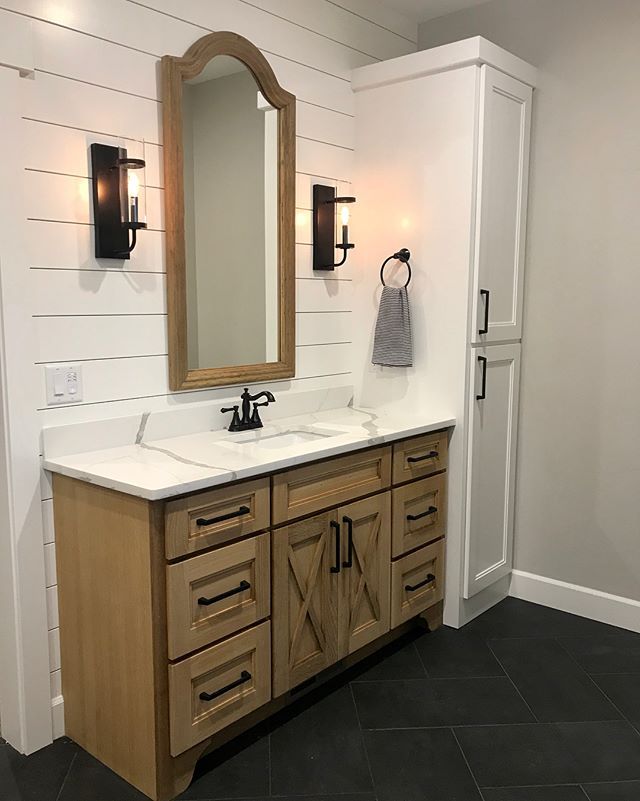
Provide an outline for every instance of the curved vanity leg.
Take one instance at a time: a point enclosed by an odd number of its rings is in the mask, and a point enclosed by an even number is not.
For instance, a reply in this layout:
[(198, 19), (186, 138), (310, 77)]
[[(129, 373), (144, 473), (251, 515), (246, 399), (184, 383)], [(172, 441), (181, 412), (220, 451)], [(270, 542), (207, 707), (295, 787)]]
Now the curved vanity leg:
[(156, 801), (171, 801), (187, 789), (191, 783), (197, 763), (210, 747), (210, 741), (205, 741), (177, 757), (167, 757), (164, 769), (159, 765), (158, 787)]
[(443, 601), (440, 601), (421, 613), (419, 617), (427, 623), (430, 632), (432, 632), (442, 625), (443, 619)]

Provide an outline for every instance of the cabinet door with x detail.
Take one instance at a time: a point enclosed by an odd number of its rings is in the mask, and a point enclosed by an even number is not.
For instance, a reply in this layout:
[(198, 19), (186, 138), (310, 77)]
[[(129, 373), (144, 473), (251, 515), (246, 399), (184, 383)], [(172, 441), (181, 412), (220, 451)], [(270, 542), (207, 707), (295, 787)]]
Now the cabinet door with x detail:
[(273, 693), (275, 697), (300, 684), (338, 661), (337, 623), (339, 590), (338, 585), (339, 573), (338, 566), (340, 535), (334, 512), (326, 512), (286, 526), (273, 532), (272, 550), (273, 566), (272, 589)]
[(391, 494), (386, 492), (339, 508), (337, 517), (342, 529), (342, 547), (343, 557), (340, 581), (339, 621), (339, 658), (347, 656), (390, 630), (390, 556), (391, 534)]

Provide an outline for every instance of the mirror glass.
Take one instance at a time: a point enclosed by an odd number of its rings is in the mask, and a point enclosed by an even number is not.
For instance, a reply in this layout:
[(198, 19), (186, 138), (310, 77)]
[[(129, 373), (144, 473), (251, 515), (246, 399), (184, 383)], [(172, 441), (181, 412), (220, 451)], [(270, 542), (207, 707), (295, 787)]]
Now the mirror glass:
[(189, 369), (227, 367), (274, 362), (279, 359), (278, 302), (278, 110), (269, 105), (259, 90), (252, 74), (240, 60), (223, 54), (213, 58), (197, 77), (184, 82), (182, 120), (188, 364)]

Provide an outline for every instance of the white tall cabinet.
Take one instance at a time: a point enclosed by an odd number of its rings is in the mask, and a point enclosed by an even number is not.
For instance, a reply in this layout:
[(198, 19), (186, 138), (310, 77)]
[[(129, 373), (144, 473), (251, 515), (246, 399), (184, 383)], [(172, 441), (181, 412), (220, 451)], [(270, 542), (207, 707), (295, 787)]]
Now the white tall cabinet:
[[(445, 622), (458, 627), (507, 594), (513, 557), (514, 513), (526, 221), (532, 93), (536, 69), (484, 39), (477, 37), (355, 70), (352, 82), (356, 95), (356, 192), (359, 203), (354, 217), (357, 332), (355, 346), (358, 366), (363, 364), (357, 399), (361, 403), (448, 409), (459, 420), (451, 440)], [(379, 294), (377, 265), (401, 246), (411, 249), (413, 278), (409, 289), (414, 339), (414, 367), (403, 370), (370, 366), (371, 335)]]

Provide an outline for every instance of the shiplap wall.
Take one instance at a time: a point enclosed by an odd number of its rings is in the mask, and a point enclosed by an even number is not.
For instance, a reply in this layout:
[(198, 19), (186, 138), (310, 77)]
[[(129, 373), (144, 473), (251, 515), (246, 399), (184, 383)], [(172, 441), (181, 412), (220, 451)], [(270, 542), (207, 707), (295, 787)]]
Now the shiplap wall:
[[(352, 175), (353, 139), (353, 100), (349, 81), (352, 68), (416, 50), (417, 27), (373, 0), (176, 0), (57, 0), (3, 0), (2, 9), (31, 18), (37, 53), (35, 80), (24, 80), (25, 187), (28, 199), (28, 255), (32, 292), (27, 302), (37, 335), (36, 363), (41, 366), (40, 394), (32, 400), (45, 426), (109, 417), (235, 394), (228, 389), (173, 394), (168, 391), (163, 214), (162, 141), (158, 59), (165, 53), (182, 54), (193, 41), (211, 30), (231, 30), (246, 36), (262, 49), (282, 85), (297, 96), (296, 264), (297, 366), (295, 379), (276, 383), (278, 392), (351, 383), (352, 302), (349, 264), (330, 278), (314, 275), (311, 268), (311, 185), (321, 180), (346, 191)], [(128, 263), (98, 262), (94, 259), (88, 147), (93, 141), (126, 145), (129, 140), (146, 142), (148, 227)], [(59, 702), (61, 690), (54, 533), (50, 480), (44, 473), (41, 484), (44, 528), (52, 699)], [(46, 408), (44, 365), (70, 361), (82, 363), (84, 396), (82, 404)], [(61, 733), (61, 722), (54, 717), (54, 732)]]

